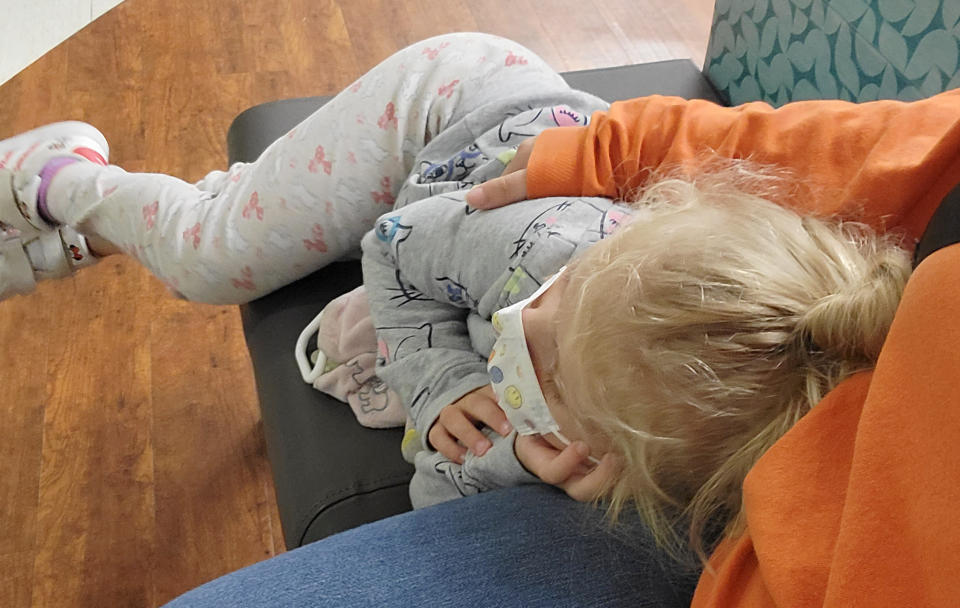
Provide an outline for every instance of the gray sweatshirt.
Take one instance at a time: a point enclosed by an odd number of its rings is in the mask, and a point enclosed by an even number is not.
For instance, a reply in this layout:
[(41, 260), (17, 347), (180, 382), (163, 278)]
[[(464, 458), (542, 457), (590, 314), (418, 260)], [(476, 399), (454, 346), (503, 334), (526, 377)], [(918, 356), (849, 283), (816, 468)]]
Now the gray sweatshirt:
[(505, 438), (486, 428), (494, 446), (481, 458), (468, 454), (462, 467), (429, 448), (426, 434), (443, 408), (473, 390), (488, 384), (487, 361), (496, 337), (490, 321), (493, 312), (531, 295), (541, 283), (582, 250), (607, 235), (630, 213), (626, 208), (600, 198), (550, 198), (529, 201), (486, 212), (475, 212), (465, 205), (462, 191), (422, 199), (380, 217), (377, 226), (363, 240), (363, 274), (378, 339), (378, 375), (401, 397), (425, 448), (415, 456), (416, 473), (411, 484), (411, 498), (416, 508), (485, 490), (537, 481), (517, 460), (513, 448), (513, 435)]
[(382, 216), (362, 241), (364, 279), (379, 342), (378, 375), (401, 397), (424, 448), (414, 458), (416, 470), (411, 486), (411, 498), (415, 508), (491, 489), (539, 481), (519, 464), (513, 449), (513, 435), (505, 438), (486, 428), (494, 446), (480, 458), (469, 453), (461, 467), (429, 448), (426, 435), (442, 409), (473, 390), (489, 383), (486, 365), (495, 337), (490, 320), (492, 313), (533, 293), (541, 283), (580, 251), (609, 233), (629, 211), (603, 198), (552, 198), (525, 202), (492, 211), (475, 212), (464, 203), (465, 189), (501, 174), (509, 157), (504, 155), (524, 140), (547, 128), (570, 124), (586, 124), (591, 112), (608, 108), (605, 102), (588, 94), (564, 88), (531, 92), (518, 84), (518, 93), (479, 106), (447, 125), (413, 158), (403, 158), (413, 169), (397, 195), (394, 210)]

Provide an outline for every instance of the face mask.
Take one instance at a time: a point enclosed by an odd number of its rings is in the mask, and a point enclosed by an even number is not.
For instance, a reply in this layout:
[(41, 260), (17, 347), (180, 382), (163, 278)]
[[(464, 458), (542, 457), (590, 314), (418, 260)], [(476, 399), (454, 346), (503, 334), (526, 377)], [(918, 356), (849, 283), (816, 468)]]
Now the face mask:
[[(493, 347), (488, 365), (492, 386), (498, 398), (498, 404), (513, 427), (520, 435), (543, 434), (552, 433), (566, 445), (571, 442), (559, 432), (559, 426), (550, 412), (537, 379), (535, 370), (530, 357), (522, 321), (522, 310), (544, 293), (564, 271), (564, 267), (546, 281), (529, 297), (494, 313), (492, 323), (498, 337)], [(590, 457), (590, 462), (598, 462), (595, 458)]]

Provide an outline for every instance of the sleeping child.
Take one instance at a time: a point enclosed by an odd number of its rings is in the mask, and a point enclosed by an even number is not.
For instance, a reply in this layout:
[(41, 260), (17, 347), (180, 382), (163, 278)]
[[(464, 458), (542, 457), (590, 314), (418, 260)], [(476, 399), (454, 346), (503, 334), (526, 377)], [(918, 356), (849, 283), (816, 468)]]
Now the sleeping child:
[(841, 380), (874, 364), (910, 271), (909, 256), (889, 237), (881, 237), (864, 225), (800, 215), (755, 193), (786, 190), (786, 180), (741, 160), (691, 178), (665, 177), (649, 183), (631, 204), (600, 198), (543, 198), (480, 213), (465, 205), (463, 191), (432, 181), (430, 189), (450, 191), (408, 203), (382, 216), (363, 240), (364, 287), (350, 295), (370, 310), (369, 351), (376, 333), (376, 371), (366, 376), (389, 387), (392, 401), (409, 419), (404, 452), (417, 468), (409, 489), (415, 508), (513, 484), (547, 481), (580, 500), (604, 499), (614, 516), (628, 504), (635, 505), (664, 547), (680, 548), (678, 529), (687, 528), (692, 546), (703, 554), (706, 529), (738, 530), (743, 477), (760, 455)]

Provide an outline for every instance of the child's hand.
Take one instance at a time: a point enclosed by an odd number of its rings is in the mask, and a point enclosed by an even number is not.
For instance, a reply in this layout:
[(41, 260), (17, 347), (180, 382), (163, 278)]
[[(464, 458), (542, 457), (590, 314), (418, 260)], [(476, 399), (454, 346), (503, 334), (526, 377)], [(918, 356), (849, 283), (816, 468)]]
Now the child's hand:
[(604, 492), (619, 472), (620, 468), (616, 458), (611, 454), (604, 455), (599, 464), (594, 467), (588, 462), (589, 448), (583, 441), (575, 441), (561, 450), (554, 447), (540, 435), (517, 435), (514, 446), (516, 455), (525, 468), (545, 482), (560, 488), (577, 501), (588, 502), (597, 498)]
[(475, 187), (466, 195), (466, 202), (471, 206), (478, 209), (490, 209), (502, 206), (525, 199), (527, 194), (526, 185), (526, 168), (533, 149), (535, 137), (524, 140), (519, 146), (515, 156), (507, 165), (502, 175)]
[(444, 408), (430, 429), (428, 435), (429, 444), (436, 450), (454, 462), (462, 465), (467, 451), (466, 445), (478, 456), (482, 456), (493, 444), (477, 427), (478, 422), (487, 426), (504, 436), (508, 436), (512, 429), (503, 412), (497, 404), (496, 396), (491, 386), (487, 385), (467, 394)]

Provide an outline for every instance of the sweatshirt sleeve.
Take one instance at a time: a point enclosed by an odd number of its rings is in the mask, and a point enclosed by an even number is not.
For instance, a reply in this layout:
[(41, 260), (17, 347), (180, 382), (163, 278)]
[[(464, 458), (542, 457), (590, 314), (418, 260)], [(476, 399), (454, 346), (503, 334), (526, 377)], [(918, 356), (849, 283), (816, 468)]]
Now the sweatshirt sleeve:
[(858, 104), (834, 100), (800, 101), (775, 108), (759, 101), (728, 109), (707, 101), (655, 96), (614, 103), (608, 112), (595, 112), (588, 126), (549, 129), (538, 136), (528, 165), (527, 185), (529, 198), (557, 195), (599, 195), (623, 199), (655, 170), (678, 170), (689, 172), (710, 157), (743, 158), (788, 169), (803, 185), (802, 196), (792, 203), (812, 213), (855, 218), (883, 231), (898, 227), (917, 239), (939, 203), (960, 180), (960, 89), (915, 102), (881, 101)]
[[(377, 375), (399, 396), (426, 448), (428, 432), (443, 408), (472, 391), (489, 383), (485, 358), (473, 349), (467, 323), (470, 309), (439, 296), (422, 281), (415, 281), (400, 269), (397, 241), (406, 237), (407, 241), (401, 249), (409, 259), (429, 266), (428, 273), (449, 258), (444, 251), (445, 241), (438, 241), (436, 250), (426, 244), (421, 247), (415, 238), (395, 232), (385, 235), (379, 230), (370, 232), (363, 240), (363, 273), (378, 343)], [(421, 223), (401, 224), (397, 215), (397, 226), (404, 226), (410, 233), (422, 227)], [(381, 226), (393, 218), (381, 219)], [(442, 278), (448, 273), (438, 273)]]
[(481, 457), (468, 451), (463, 465), (454, 463), (438, 452), (420, 451), (415, 458), (416, 471), (410, 485), (410, 496), (413, 507), (419, 509), (453, 499), (495, 489), (525, 484), (542, 483), (538, 478), (526, 470), (517, 458), (513, 447), (516, 437), (516, 431), (503, 438), (488, 428), (483, 431), (494, 445)]

